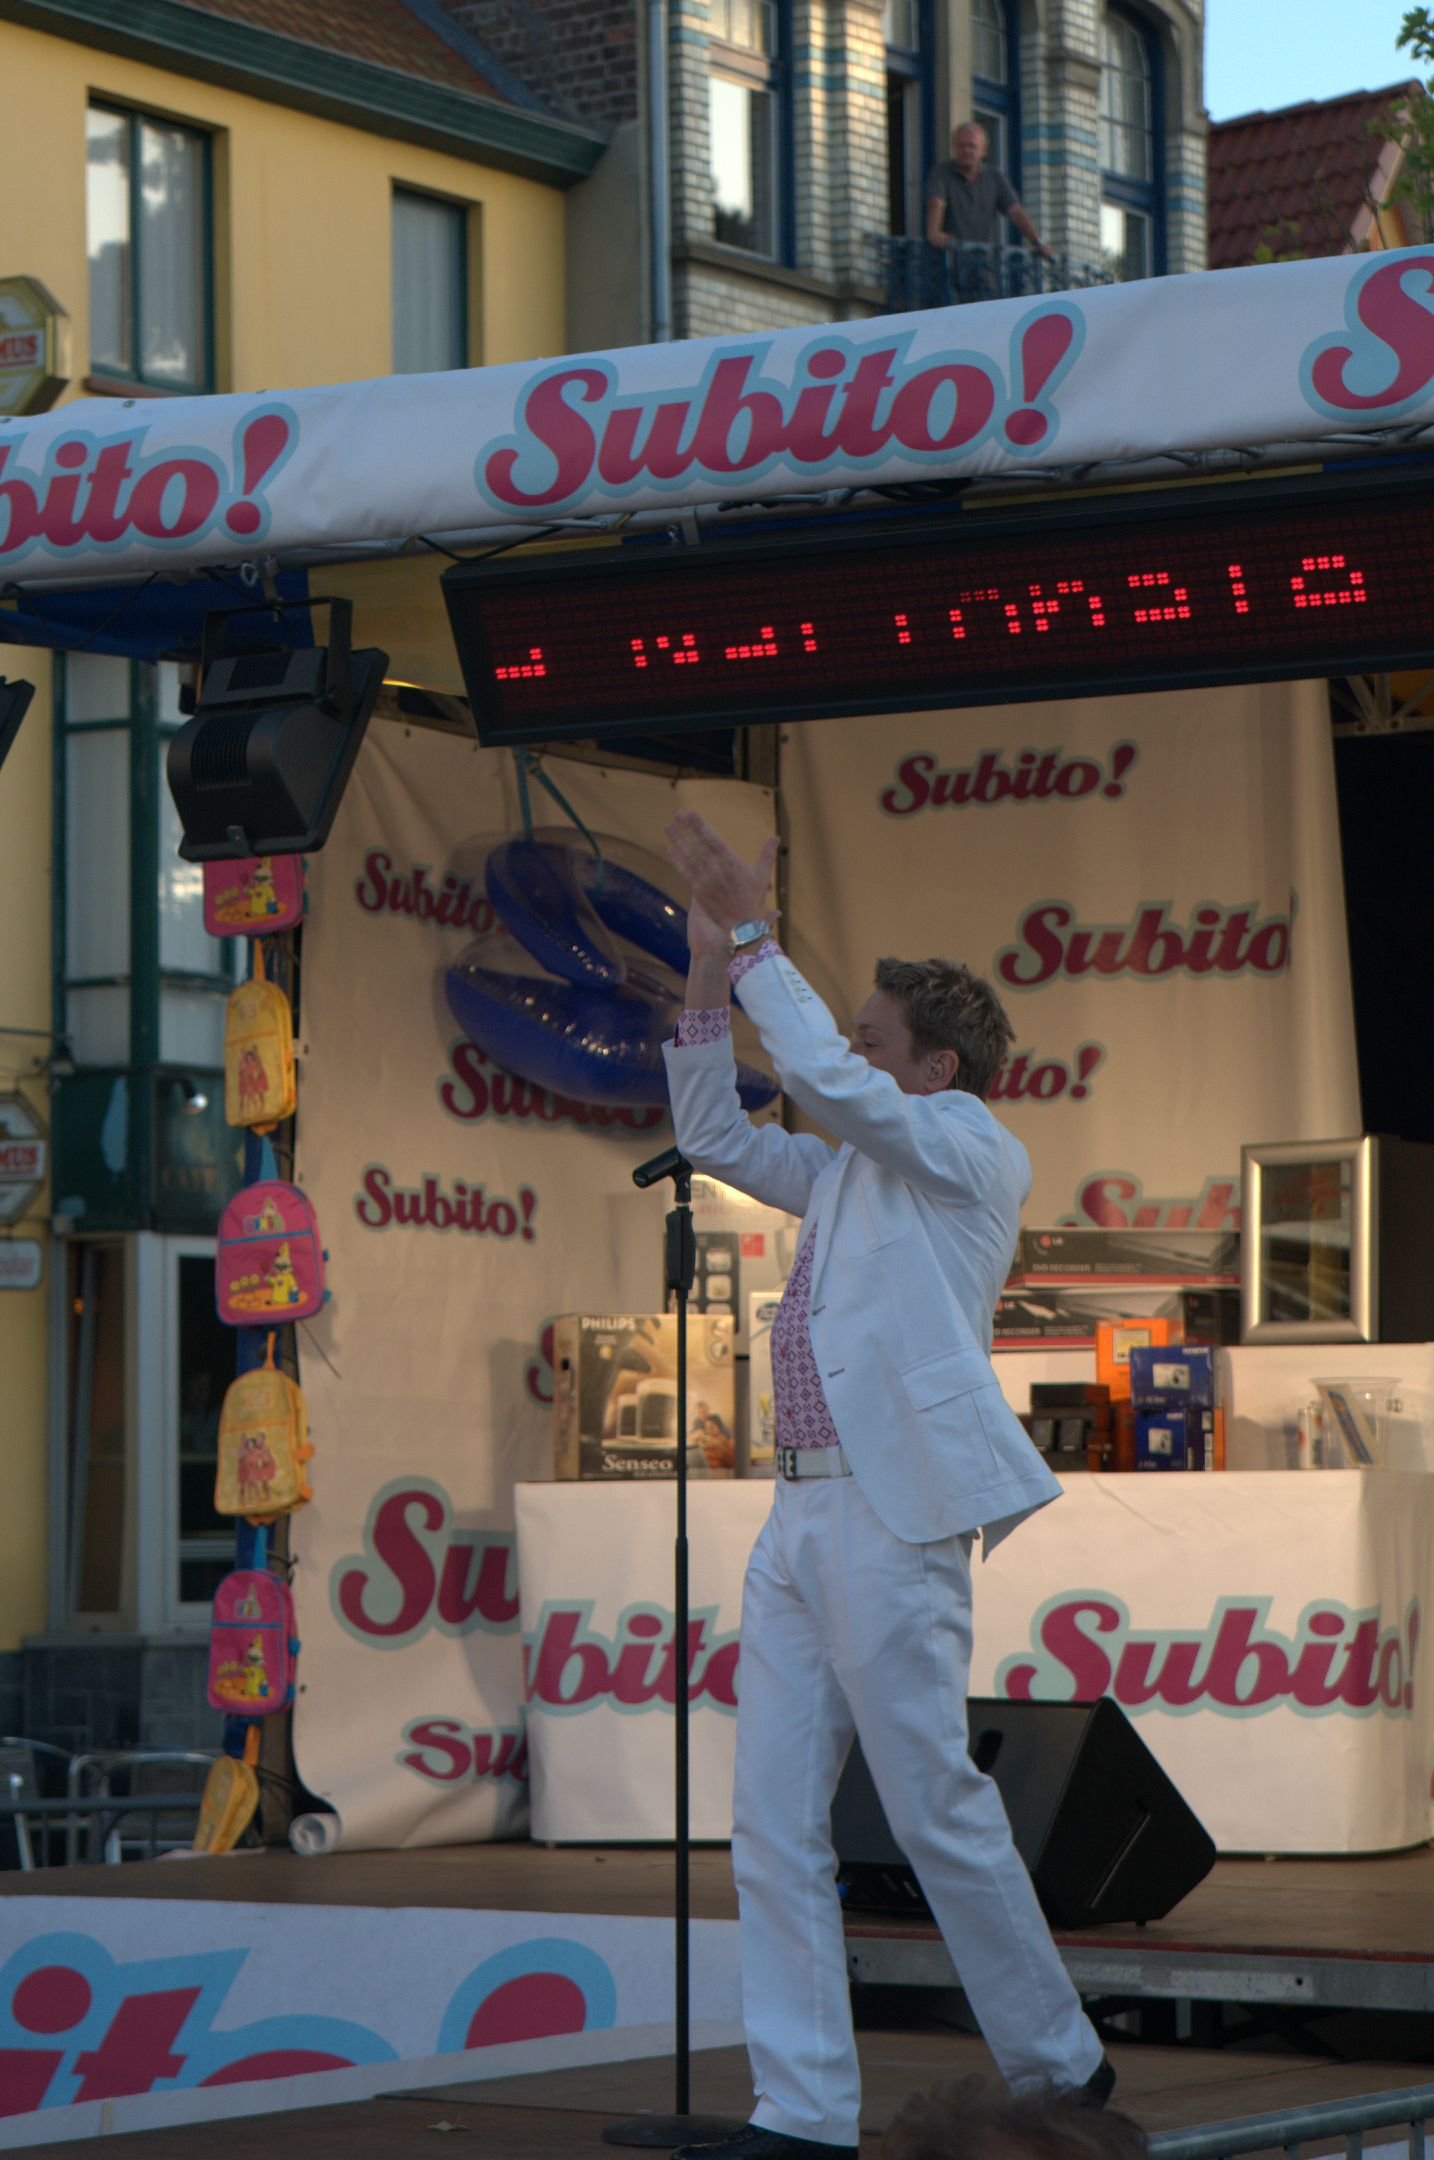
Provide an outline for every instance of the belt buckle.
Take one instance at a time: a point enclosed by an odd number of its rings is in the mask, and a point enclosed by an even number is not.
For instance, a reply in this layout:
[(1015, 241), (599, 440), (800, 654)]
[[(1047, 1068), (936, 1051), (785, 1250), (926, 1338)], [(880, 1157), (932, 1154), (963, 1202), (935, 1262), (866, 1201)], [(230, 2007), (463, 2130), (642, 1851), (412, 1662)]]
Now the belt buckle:
[(776, 1449), (776, 1462), (779, 1475), (785, 1480), (792, 1481), (797, 1477), (796, 1450), (787, 1445)]

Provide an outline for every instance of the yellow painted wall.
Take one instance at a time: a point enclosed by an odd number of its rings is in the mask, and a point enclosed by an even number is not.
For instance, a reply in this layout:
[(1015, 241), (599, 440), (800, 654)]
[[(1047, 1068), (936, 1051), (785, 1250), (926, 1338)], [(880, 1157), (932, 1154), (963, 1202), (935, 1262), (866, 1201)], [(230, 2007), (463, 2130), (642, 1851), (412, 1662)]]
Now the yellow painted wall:
[[(86, 240), (86, 107), (93, 98), (128, 104), (210, 130), (214, 133), (217, 388), (241, 390), (278, 389), (383, 375), (391, 370), (391, 192), (398, 183), (471, 204), (470, 337), (475, 360), (494, 364), (563, 350), (564, 199), (562, 190), (262, 101), (5, 22), (0, 24), (0, 78), (6, 89), (6, 126), (0, 133), (0, 274), (30, 273), (46, 284), (73, 319), (77, 395), (89, 364)], [(0, 1025), (48, 1028), (50, 1016), (50, 709), (48, 656), (0, 645), (0, 674), (34, 680), (38, 692), (0, 780)], [(0, 1512), (0, 1653), (46, 1625), (47, 1292), (0, 1292), (0, 1399), (6, 1504)], [(0, 1038), (0, 1088), (44, 1044)]]
[(273, 389), (382, 375), (391, 369), (390, 199), (395, 182), (475, 205), (480, 230), (476, 358), (489, 364), (563, 350), (563, 193), (558, 189), (275, 105), (6, 23), (0, 25), (0, 77), (6, 84), (7, 126), (0, 134), (0, 263), (39, 276), (71, 311), (80, 356), (88, 352), (85, 235), (85, 118), (92, 97), (135, 105), (215, 132), (217, 298), (220, 316), (218, 388)]
[[(50, 1024), (49, 909), (51, 855), (50, 816), (49, 654), (0, 645), (0, 676), (34, 682), (37, 692), (0, 777), (0, 989), (0, 1092), (22, 1091), (48, 1129), (48, 1096), (42, 1077), (34, 1077), (49, 1048), (47, 1040), (4, 1034), (3, 1028), (48, 1029)], [(36, 1291), (0, 1290), (0, 1453), (4, 1463), (5, 1504), (0, 1509), (0, 1649), (14, 1649), (21, 1634), (41, 1627), (45, 1620), (47, 1325), (51, 1255), (43, 1218), (13, 1224), (15, 1235), (42, 1239), (47, 1277)]]

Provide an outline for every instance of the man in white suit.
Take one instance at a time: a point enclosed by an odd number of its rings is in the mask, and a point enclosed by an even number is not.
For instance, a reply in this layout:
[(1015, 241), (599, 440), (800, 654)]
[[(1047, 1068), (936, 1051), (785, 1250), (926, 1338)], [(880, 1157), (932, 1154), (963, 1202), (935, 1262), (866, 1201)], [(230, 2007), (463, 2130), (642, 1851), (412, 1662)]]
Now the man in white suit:
[[(669, 858), (691, 883), (687, 1003), (666, 1058), (678, 1146), (696, 1167), (805, 1220), (772, 1340), (778, 1469), (773, 1508), (748, 1564), (742, 1620), (733, 1845), (740, 1911), (744, 2015), (757, 2101), (749, 2126), (721, 2143), (682, 2149), (696, 2160), (856, 2160), (860, 2090), (828, 1816), (852, 1736), (859, 1737), (893, 1834), (911, 1861), (998, 2067), (1015, 2091), (1051, 2090), (1102, 2106), (1115, 2078), (1053, 1945), (994, 1784), (969, 1760), (965, 1709), (971, 1646), (970, 1548), (979, 1529), (987, 1549), (1061, 1490), (1002, 1397), (989, 1360), (991, 1314), (1008, 1271), (1031, 1174), (1024, 1149), (993, 1118), (983, 1099), (1013, 1033), (990, 986), (948, 962), (884, 962), (848, 1041), (776, 941), (766, 912), (775, 841), (749, 866), (694, 812), (668, 826)], [(749, 1121), (734, 1088), (728, 1000), (734, 982), (789, 1096), (841, 1144)]]

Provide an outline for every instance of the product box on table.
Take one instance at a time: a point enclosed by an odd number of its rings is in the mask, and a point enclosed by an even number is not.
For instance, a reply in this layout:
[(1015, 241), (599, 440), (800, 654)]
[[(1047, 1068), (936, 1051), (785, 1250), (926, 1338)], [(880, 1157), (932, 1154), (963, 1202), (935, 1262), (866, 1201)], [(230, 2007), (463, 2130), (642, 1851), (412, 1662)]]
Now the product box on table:
[[(561, 1315), (554, 1323), (554, 1399), (555, 1475), (560, 1478), (627, 1478), (675, 1475), (679, 1409), (676, 1382), (677, 1320), (674, 1314)], [(687, 1340), (687, 1470), (690, 1477), (732, 1476), (735, 1469), (733, 1323), (731, 1315), (689, 1314)]]
[(1187, 1432), (1187, 1413), (1182, 1409), (1136, 1407), (1135, 1413), (1135, 1467), (1137, 1471), (1185, 1470), (1188, 1466), (1187, 1451), (1189, 1436)]
[(1012, 1281), (1055, 1281), (1077, 1283), (1103, 1279), (1162, 1284), (1238, 1284), (1240, 1277), (1240, 1234), (1238, 1230), (1140, 1229), (1083, 1227), (1022, 1228), (1011, 1273)]
[(997, 1349), (1025, 1344), (1054, 1348), (1082, 1348), (1095, 1344), (1100, 1322), (1113, 1320), (1160, 1321), (1169, 1330), (1176, 1311), (1179, 1292), (1174, 1286), (1144, 1284), (1132, 1286), (1085, 1281), (1079, 1284), (1007, 1284), (996, 1306), (993, 1324), (993, 1347)]
[(1178, 1292), (1179, 1306), (1176, 1331), (1178, 1338), (1186, 1342), (1222, 1347), (1240, 1343), (1242, 1326), (1241, 1293), (1239, 1286), (1206, 1285), (1202, 1286), (1182, 1286)]
[(1162, 1346), (1131, 1346), (1128, 1361), (1131, 1397), (1137, 1408), (1162, 1406), (1208, 1408), (1214, 1405), (1214, 1359), (1211, 1347), (1175, 1342)]
[(1168, 1403), (1158, 1407), (1134, 1406), (1135, 1444), (1134, 1468), (1138, 1471), (1177, 1470), (1212, 1470), (1217, 1466), (1215, 1452), (1215, 1422), (1217, 1413), (1211, 1406), (1172, 1406)]
[(782, 1299), (779, 1291), (754, 1291), (749, 1296), (747, 1318), (747, 1410), (745, 1440), (745, 1459), (740, 1462), (741, 1472), (757, 1476), (775, 1475), (775, 1421), (771, 1333)]
[(746, 1324), (753, 1292), (779, 1295), (792, 1268), (801, 1220), (756, 1201), (717, 1180), (699, 1176), (692, 1182), (692, 1218), (696, 1250), (696, 1266), (689, 1311), (733, 1316), (736, 1354), (750, 1355)]

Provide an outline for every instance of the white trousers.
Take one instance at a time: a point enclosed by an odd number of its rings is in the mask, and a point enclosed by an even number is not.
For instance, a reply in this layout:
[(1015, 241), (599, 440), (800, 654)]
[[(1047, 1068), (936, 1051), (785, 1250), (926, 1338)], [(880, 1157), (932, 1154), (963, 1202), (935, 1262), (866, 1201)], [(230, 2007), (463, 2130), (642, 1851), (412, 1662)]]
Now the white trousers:
[(880, 1524), (852, 1477), (777, 1482), (773, 1508), (749, 1560), (743, 1603), (732, 1856), (738, 1891), (744, 2020), (757, 2100), (752, 2120), (762, 2127), (832, 2145), (857, 2146), (860, 2091), (829, 1809), (854, 1733), (858, 1735), (891, 1829), (914, 1868), (996, 2065), (1013, 2090), (1080, 2086), (1096, 2071), (1103, 2050), (1052, 1942), (996, 1787), (969, 1759), (966, 1708), (971, 1642), (970, 1537), (905, 1544)]

